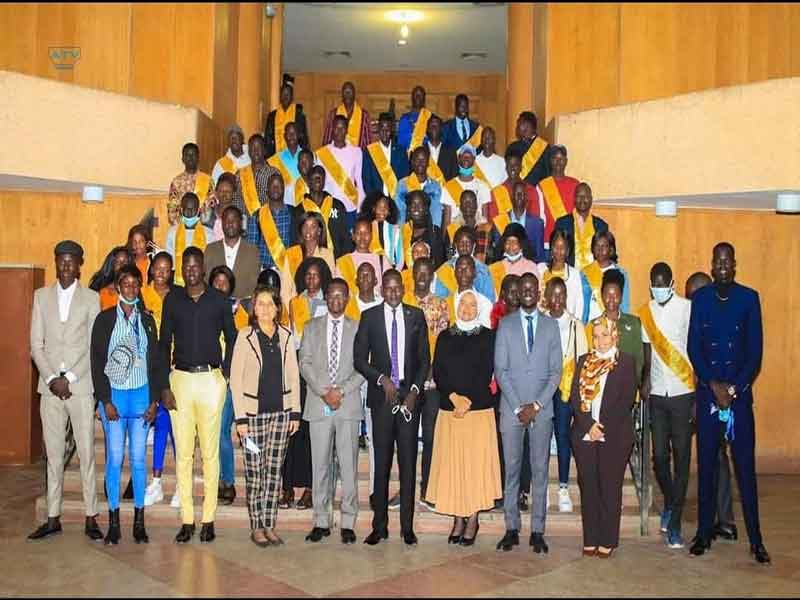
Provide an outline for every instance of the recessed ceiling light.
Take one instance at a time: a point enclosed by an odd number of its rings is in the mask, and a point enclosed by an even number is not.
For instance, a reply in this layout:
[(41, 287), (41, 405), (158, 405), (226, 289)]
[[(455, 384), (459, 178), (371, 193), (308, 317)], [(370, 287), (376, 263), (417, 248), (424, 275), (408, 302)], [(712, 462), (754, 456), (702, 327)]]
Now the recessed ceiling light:
[(406, 46), (408, 43), (409, 42), (405, 39), (399, 39), (396, 43), (400, 46)]
[(423, 11), (415, 10), (393, 10), (385, 13), (385, 18), (390, 21), (398, 23), (412, 23), (421, 21), (424, 17)]
[(342, 50), (334, 51), (328, 50), (330, 51), (323, 51), (323, 55), (327, 58), (342, 57), (347, 58), (351, 58), (351, 54), (350, 51)]

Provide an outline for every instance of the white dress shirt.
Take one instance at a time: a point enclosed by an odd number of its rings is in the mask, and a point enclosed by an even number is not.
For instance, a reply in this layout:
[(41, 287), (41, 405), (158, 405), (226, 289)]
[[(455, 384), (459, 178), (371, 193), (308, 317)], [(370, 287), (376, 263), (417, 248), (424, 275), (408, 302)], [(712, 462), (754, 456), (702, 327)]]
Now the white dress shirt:
[[(651, 299), (649, 305), (657, 328), (667, 339), (674, 348), (689, 362), (687, 348), (689, 324), (691, 313), (691, 301), (674, 294), (664, 306)], [(653, 347), (651, 355), (651, 394), (670, 397), (687, 394), (692, 392), (686, 385), (662, 359)], [(643, 325), (642, 330), (642, 341), (650, 345), (651, 341)]]
[(229, 269), (233, 270), (240, 246), (241, 242), (241, 236), (237, 241), (235, 245), (231, 248), (223, 239), (223, 245), (225, 256), (225, 260), (226, 264)]
[(430, 154), (430, 161), (435, 162), (433, 163), (438, 163), (438, 159), (440, 154), (441, 149), (444, 145), (440, 142), (439, 146), (433, 146), (432, 142), (428, 142), (428, 146)]
[[(404, 371), (405, 363), (404, 359), (405, 345), (405, 327), (402, 303), (396, 307), (397, 333), (398, 371), (398, 376), (400, 381), (406, 380)], [(384, 303), (385, 325), (389, 355), (391, 359), (393, 309), (388, 303)], [(391, 376), (391, 373), (386, 374)]]
[[(69, 316), (69, 312), (72, 300), (76, 291), (78, 282), (76, 278), (70, 286), (65, 289), (61, 287), (59, 282), (56, 285), (60, 323), (65, 323)], [(65, 376), (70, 383), (74, 383), (79, 379), (76, 375), (70, 371), (66, 371)], [(52, 380), (57, 378), (60, 374), (50, 374), (45, 381), (48, 385)], [(64, 372), (66, 368), (63, 362), (59, 366), (60, 372)]]
[[(239, 170), (251, 164), (251, 160), (249, 154), (247, 144), (242, 144), (242, 153), (238, 158), (233, 154), (229, 146), (225, 155), (232, 160), (238, 170)], [(211, 176), (216, 187), (219, 177), (223, 174), (224, 170), (219, 159), (215, 164), (212, 170)]]

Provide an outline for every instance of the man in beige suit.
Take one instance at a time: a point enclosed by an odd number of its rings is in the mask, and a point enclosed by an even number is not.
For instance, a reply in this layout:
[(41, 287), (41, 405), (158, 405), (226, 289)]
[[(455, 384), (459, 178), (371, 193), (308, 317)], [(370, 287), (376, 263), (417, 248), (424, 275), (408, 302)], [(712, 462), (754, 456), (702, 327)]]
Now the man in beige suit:
[(216, 266), (226, 265), (233, 271), (236, 281), (236, 286), (233, 296), (238, 299), (250, 297), (255, 289), (260, 271), (260, 258), (258, 248), (242, 238), (243, 230), (243, 216), (241, 210), (237, 207), (232, 205), (225, 208), (221, 216), (224, 238), (209, 244), (205, 250), (205, 260), (206, 278)]
[(303, 419), (309, 422), (312, 455), (314, 527), (305, 539), (314, 543), (330, 535), (330, 508), (335, 490), (335, 481), (330, 481), (332, 474), (332, 451), (334, 447), (341, 472), (342, 490), (341, 515), (341, 541), (345, 544), (356, 543), (354, 528), (358, 511), (358, 442), (363, 411), (360, 392), (364, 378), (355, 370), (353, 356), (354, 342), (358, 324), (343, 314), (349, 298), (348, 284), (344, 279), (336, 278), (329, 283), (325, 292), (328, 314), (311, 320), (305, 327), (299, 358), (299, 368), (307, 386), (307, 393)]
[(30, 341), (32, 357), (39, 372), (40, 413), (47, 458), (47, 484), (48, 520), (28, 537), (32, 540), (42, 539), (62, 532), (60, 517), (62, 503), (66, 422), (71, 419), (79, 459), (86, 515), (85, 533), (91, 540), (100, 540), (103, 536), (96, 522), (97, 507), (94, 443), (94, 417), (95, 403), (90, 367), (90, 344), (92, 327), (100, 309), (98, 293), (80, 285), (78, 278), (83, 259), (83, 250), (77, 242), (66, 240), (55, 246), (56, 284), (36, 290), (34, 296)]

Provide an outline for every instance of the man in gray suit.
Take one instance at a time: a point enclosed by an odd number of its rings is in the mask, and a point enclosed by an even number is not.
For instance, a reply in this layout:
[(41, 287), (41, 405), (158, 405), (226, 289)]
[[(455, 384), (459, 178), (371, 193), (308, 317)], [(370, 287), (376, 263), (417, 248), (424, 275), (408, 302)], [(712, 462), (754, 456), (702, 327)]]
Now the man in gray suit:
[(62, 506), (65, 442), (65, 431), (69, 420), (72, 424), (79, 459), (85, 509), (85, 533), (91, 540), (100, 540), (103, 536), (96, 522), (97, 510), (94, 440), (94, 419), (95, 401), (90, 366), (90, 344), (92, 327), (100, 309), (99, 294), (80, 285), (78, 280), (80, 267), (83, 263), (83, 249), (75, 241), (63, 241), (55, 246), (56, 284), (36, 290), (34, 296), (30, 342), (32, 358), (39, 372), (38, 391), (41, 395), (40, 412), (47, 459), (47, 490), (48, 520), (28, 537), (32, 540), (43, 539), (62, 532), (60, 516)]
[(309, 422), (312, 457), (314, 527), (305, 540), (318, 543), (322, 538), (330, 535), (330, 506), (335, 485), (329, 480), (332, 474), (332, 447), (335, 447), (342, 483), (341, 522), (341, 539), (344, 544), (356, 543), (354, 528), (358, 511), (358, 443), (363, 410), (359, 391), (364, 379), (354, 368), (353, 349), (358, 323), (343, 315), (349, 299), (348, 283), (342, 278), (333, 278), (324, 292), (329, 314), (311, 320), (305, 328), (300, 350), (299, 367), (307, 386), (307, 394), (303, 419)]
[(238, 207), (231, 205), (225, 208), (221, 216), (222, 221), (223, 239), (208, 244), (205, 250), (204, 259), (207, 283), (212, 284), (208, 279), (209, 275), (216, 266), (226, 265), (233, 271), (236, 282), (236, 286), (233, 296), (238, 299), (250, 297), (255, 289), (260, 271), (260, 258), (258, 248), (243, 239), (243, 216), (241, 211)]
[[(518, 501), (522, 460), (530, 459), (533, 482), (530, 544), (536, 553), (549, 552), (544, 539), (550, 446), (553, 428), (553, 395), (559, 384), (562, 372), (562, 352), (558, 322), (538, 311), (539, 285), (536, 276), (526, 272), (520, 279), (520, 309), (501, 320), (497, 331), (494, 361), (496, 379), (501, 390), (500, 420), (505, 466), (504, 506), (506, 529), (505, 535), (497, 545), (498, 550), (509, 551), (518, 544), (521, 519)], [(530, 456), (523, 457), (523, 438), (526, 427), (529, 431)]]

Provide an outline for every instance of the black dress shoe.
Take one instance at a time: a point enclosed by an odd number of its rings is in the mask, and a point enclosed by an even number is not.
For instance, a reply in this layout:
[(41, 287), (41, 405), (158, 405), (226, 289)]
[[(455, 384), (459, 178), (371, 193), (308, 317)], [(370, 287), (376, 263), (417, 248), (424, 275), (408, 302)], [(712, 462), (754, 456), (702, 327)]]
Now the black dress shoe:
[(356, 537), (355, 532), (351, 529), (341, 529), (341, 540), (343, 544), (354, 544), (356, 541)]
[(179, 531), (175, 538), (175, 542), (181, 544), (188, 543), (192, 538), (195, 532), (195, 524), (184, 524)]
[(312, 531), (305, 537), (305, 541), (313, 542), (315, 543), (321, 541), (323, 537), (327, 537), (330, 536), (330, 528), (313, 527)]
[(218, 494), (218, 499), (222, 505), (232, 505), (236, 497), (236, 490), (235, 485), (230, 485), (228, 486), (223, 484), (219, 487)]
[(417, 537), (413, 531), (403, 532), (402, 536), (405, 544), (410, 546), (414, 546), (418, 544), (418, 540)]
[(718, 523), (714, 526), (712, 539), (721, 538), (727, 541), (736, 541), (738, 538), (738, 533), (735, 524), (728, 524)]
[(119, 516), (119, 507), (118, 509), (109, 512), (109, 526), (104, 541), (104, 545), (117, 545), (121, 538), (121, 534)]
[(86, 517), (85, 522), (85, 527), (84, 532), (87, 537), (93, 541), (98, 541), (103, 539), (103, 534), (98, 525), (95, 516), (90, 517)]
[(763, 544), (759, 543), (760, 544), (751, 544), (750, 551), (753, 556), (758, 563), (765, 564), (771, 564), (771, 559), (769, 554)]
[(505, 552), (511, 551), (513, 547), (519, 545), (519, 535), (518, 530), (507, 530), (504, 536), (498, 543), (496, 547), (497, 550), (501, 550)]
[(360, 449), (366, 449), (367, 447), (366, 439), (364, 435), (360, 435), (358, 444)]
[(48, 520), (27, 537), (28, 540), (38, 540), (53, 536), (62, 533), (62, 529), (59, 516), (52, 518), (48, 518)]
[(548, 554), (549, 548), (544, 539), (543, 534), (538, 532), (535, 532), (530, 535), (529, 545), (532, 546), (534, 552)]
[(380, 541), (389, 537), (388, 530), (380, 531), (374, 530), (365, 538), (364, 543), (372, 546), (377, 545)]
[(213, 521), (208, 523), (203, 523), (201, 529), (200, 535), (199, 537), (201, 542), (209, 543), (214, 541), (215, 537), (214, 525)]
[(690, 549), (690, 554), (694, 556), (701, 556), (710, 549), (711, 545), (710, 541), (698, 536), (694, 538), (693, 543)]

